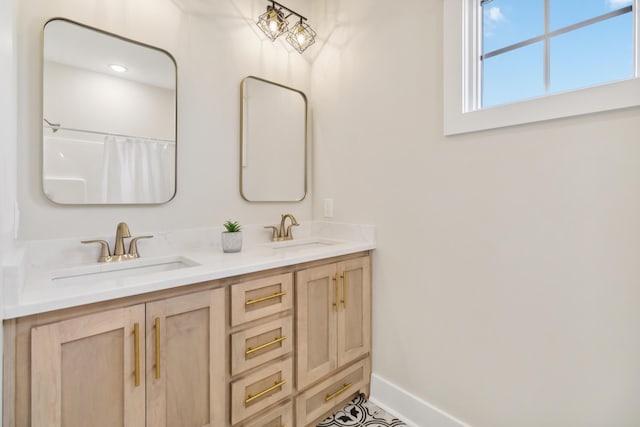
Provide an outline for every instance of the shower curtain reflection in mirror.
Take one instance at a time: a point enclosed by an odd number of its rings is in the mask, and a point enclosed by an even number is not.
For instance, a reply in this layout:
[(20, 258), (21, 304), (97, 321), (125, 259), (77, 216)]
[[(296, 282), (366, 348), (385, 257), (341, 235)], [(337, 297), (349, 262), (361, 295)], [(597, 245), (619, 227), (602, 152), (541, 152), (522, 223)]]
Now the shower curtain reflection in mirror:
[(154, 204), (171, 200), (175, 194), (176, 154), (175, 141), (133, 136), (105, 134), (61, 128), (55, 132), (51, 129), (45, 129), (43, 161), (46, 167), (47, 174), (43, 177), (44, 191), (49, 199), (62, 204)]
[(173, 181), (175, 162), (175, 154), (174, 143), (140, 138), (111, 136), (107, 135), (104, 140), (102, 188), (103, 203), (153, 203), (159, 200), (169, 200), (173, 195)]

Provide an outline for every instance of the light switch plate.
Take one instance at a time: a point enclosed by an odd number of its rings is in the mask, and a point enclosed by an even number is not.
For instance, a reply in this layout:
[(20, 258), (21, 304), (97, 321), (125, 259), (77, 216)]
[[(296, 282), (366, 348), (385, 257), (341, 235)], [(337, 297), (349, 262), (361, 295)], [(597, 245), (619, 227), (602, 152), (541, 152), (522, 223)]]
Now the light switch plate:
[(324, 217), (327, 218), (332, 218), (334, 215), (334, 200), (331, 198), (326, 198), (328, 199), (324, 199)]

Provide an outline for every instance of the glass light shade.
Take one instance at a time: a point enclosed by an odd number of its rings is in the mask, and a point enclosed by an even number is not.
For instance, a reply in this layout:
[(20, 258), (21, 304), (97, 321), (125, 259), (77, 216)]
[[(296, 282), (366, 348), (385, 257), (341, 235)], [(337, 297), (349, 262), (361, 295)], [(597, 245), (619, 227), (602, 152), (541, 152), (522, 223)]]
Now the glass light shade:
[(310, 46), (315, 43), (316, 33), (310, 26), (301, 20), (290, 30), (288, 35), (286, 39), (290, 45), (294, 47), (300, 54)]
[(271, 6), (267, 6), (267, 11), (258, 18), (257, 25), (273, 42), (274, 40), (287, 31), (288, 23), (284, 16), (283, 12), (280, 10), (276, 10)]

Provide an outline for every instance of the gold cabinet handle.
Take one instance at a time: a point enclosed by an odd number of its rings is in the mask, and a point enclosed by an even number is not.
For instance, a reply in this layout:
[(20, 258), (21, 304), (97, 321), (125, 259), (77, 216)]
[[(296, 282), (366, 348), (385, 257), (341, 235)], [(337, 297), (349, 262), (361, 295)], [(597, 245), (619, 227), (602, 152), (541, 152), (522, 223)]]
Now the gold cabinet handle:
[(140, 354), (139, 347), (140, 343), (139, 334), (140, 334), (139, 329), (139, 324), (135, 322), (134, 327), (134, 371), (135, 385), (136, 387), (140, 386)]
[(339, 296), (338, 277), (338, 273), (336, 273), (333, 279), (334, 283), (335, 295), (335, 300), (333, 304), (335, 311), (338, 312), (339, 306)]
[(346, 384), (341, 388), (332, 394), (326, 395), (325, 400), (327, 402), (333, 399), (343, 393), (351, 387), (352, 387), (353, 384), (351, 383), (347, 384)]
[(270, 346), (274, 345), (283, 341), (287, 339), (286, 335), (275, 339), (274, 340), (254, 348), (250, 347), (245, 351), (245, 354), (248, 355), (257, 352)]
[(161, 356), (161, 345), (160, 340), (161, 336), (160, 329), (160, 318), (155, 318), (155, 344), (156, 348), (155, 357), (155, 378), (160, 380), (161, 376), (161, 360), (160, 362)]
[(275, 390), (282, 387), (282, 386), (286, 384), (286, 383), (285, 379), (281, 381), (276, 383), (272, 386), (265, 390), (264, 390), (253, 396), (252, 395), (248, 395), (245, 401), (246, 405), (247, 404), (266, 395)]
[(245, 303), (246, 307), (247, 306), (255, 304), (269, 300), (280, 297), (286, 295), (286, 292), (279, 292), (272, 295), (253, 300), (250, 300)]
[(346, 309), (347, 307), (346, 302), (347, 304), (347, 279), (347, 275), (345, 271), (340, 277), (342, 279), (343, 291), (343, 296), (342, 300), (343, 308)]

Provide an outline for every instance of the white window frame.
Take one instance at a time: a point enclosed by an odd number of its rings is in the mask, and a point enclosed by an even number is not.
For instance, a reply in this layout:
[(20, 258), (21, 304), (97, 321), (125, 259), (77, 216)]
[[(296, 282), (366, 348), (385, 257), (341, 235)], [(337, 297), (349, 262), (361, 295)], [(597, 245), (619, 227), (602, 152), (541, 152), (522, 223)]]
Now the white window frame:
[(639, 6), (640, 0), (635, 0), (633, 5), (635, 46), (634, 53), (634, 78), (600, 85), (482, 109), (479, 108), (479, 76), (481, 71), (477, 60), (481, 47), (478, 16), (483, 12), (479, 0), (444, 0), (444, 125), (444, 135), (451, 135), (587, 114), (611, 110), (640, 106), (640, 34), (639, 26), (640, 18)]

